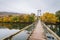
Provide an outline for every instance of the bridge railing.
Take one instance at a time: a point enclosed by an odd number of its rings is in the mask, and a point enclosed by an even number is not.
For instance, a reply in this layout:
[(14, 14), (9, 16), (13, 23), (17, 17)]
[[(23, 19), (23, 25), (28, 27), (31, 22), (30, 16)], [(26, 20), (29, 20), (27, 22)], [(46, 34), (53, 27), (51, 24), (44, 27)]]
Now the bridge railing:
[(46, 25), (42, 22), (42, 24), (44, 28), (46, 33), (50, 33), (51, 35), (49, 36), (53, 35), (54, 38), (53, 39), (55, 38), (56, 40), (60, 40), (60, 37), (55, 33)]
[[(38, 22), (35, 22), (30, 25), (25, 27), (19, 31), (9, 36), (3, 38), (0, 40), (11, 40), (13, 37), (14, 36), (25, 30), (30, 30), (27, 28), (29, 28), (32, 30), (33, 27), (31, 26), (33, 26)], [(30, 27), (31, 27), (32, 28), (30, 28)]]
[[(36, 25), (35, 26), (35, 30), (34, 28), (28, 39), (29, 40), (46, 40), (46, 38), (44, 30), (41, 24), (40, 25), (40, 20), (38, 20)], [(41, 26), (41, 27), (40, 28), (40, 26)], [(36, 31), (36, 29), (37, 29), (37, 30)], [(43, 31), (40, 31), (41, 30)]]

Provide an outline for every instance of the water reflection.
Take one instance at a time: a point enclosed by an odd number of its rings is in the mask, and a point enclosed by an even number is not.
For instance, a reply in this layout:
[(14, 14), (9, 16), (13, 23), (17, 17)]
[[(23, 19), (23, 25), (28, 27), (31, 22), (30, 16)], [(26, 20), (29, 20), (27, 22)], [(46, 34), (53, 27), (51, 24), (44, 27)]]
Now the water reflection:
[(21, 30), (15, 29), (11, 29), (11, 30), (7, 28), (0, 28), (0, 40), (7, 36), (15, 33), (16, 32), (20, 31)]
[(29, 35), (27, 30), (25, 30), (23, 31), (12, 38), (12, 40), (27, 40), (27, 39)]
[[(31, 23), (26, 24), (28, 23), (0, 23), (0, 39), (1, 39), (14, 33), (20, 31), (19, 29), (21, 29), (31, 24)], [(28, 36), (27, 31), (28, 33), (27, 29), (26, 31), (22, 32), (16, 36), (12, 38), (14, 39), (12, 40), (17, 40), (15, 39), (19, 40), (19, 39), (23, 40), (24, 37), (24, 40), (26, 40)], [(21, 37), (24, 36), (23, 38)], [(18, 37), (19, 37), (19, 38), (18, 39)]]
[(0, 28), (4, 28), (15, 29), (20, 29), (24, 28), (24, 27), (29, 25), (30, 23), (29, 24), (23, 23), (0, 23)]

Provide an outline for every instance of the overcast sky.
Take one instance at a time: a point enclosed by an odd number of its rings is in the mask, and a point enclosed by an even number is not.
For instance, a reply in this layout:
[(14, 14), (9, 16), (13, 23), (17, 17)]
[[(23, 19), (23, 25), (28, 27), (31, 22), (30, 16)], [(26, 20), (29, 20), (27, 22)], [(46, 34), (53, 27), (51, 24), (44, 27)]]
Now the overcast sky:
[(60, 0), (0, 0), (0, 11), (4, 11), (13, 12), (25, 13), (29, 13), (33, 12), (36, 13), (38, 9), (41, 9), (42, 13), (47, 11), (52, 12), (57, 12), (55, 11), (60, 10)]

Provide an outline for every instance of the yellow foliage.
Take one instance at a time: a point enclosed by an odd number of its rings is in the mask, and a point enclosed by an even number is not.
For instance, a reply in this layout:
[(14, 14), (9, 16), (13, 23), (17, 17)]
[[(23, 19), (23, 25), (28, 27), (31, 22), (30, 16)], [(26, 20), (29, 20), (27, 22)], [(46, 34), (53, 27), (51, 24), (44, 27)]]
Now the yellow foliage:
[(20, 16), (12, 15), (4, 16), (0, 18), (0, 22), (34, 22), (35, 14), (30, 14), (32, 15), (28, 14), (23, 14), (25, 15), (18, 15)]
[(56, 23), (58, 21), (56, 16), (55, 15), (55, 14), (47, 12), (43, 14), (44, 15), (40, 17), (43, 22), (52, 23)]
[(29, 22), (29, 15), (24, 15), (24, 22)]

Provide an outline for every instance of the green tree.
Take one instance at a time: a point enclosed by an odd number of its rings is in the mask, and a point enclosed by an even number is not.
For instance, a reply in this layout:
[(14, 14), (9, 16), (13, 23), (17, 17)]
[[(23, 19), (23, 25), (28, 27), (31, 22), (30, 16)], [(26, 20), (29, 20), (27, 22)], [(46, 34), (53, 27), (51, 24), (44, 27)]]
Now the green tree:
[(31, 14), (29, 17), (29, 22), (34, 22), (35, 20), (35, 15), (36, 14), (32, 13)]
[(59, 21), (59, 30), (58, 34), (60, 37), (60, 10), (59, 10), (57, 11), (56, 12), (56, 16), (58, 17)]
[(12, 18), (11, 16), (11, 21), (14, 22), (19, 22), (19, 16), (13, 16)]
[(60, 21), (60, 10), (58, 11), (56, 11), (56, 16), (58, 17), (59, 23)]

